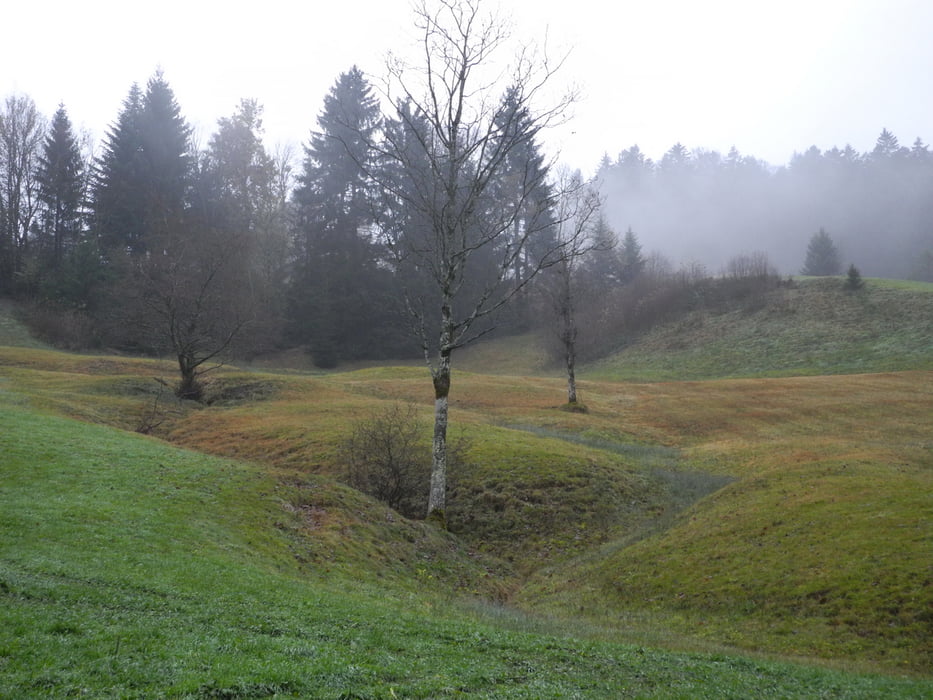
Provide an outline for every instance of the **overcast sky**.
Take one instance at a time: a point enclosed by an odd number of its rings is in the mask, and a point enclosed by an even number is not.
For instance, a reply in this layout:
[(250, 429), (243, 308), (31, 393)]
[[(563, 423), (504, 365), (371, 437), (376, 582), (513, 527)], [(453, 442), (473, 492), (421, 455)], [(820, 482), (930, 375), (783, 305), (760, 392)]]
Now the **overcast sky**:
[[(607, 2), (603, 0), (504, 0), (497, 6), (513, 19), (515, 36), (540, 41), (546, 33), (553, 52), (572, 51), (560, 79), (583, 91), (572, 122), (548, 138), (547, 148), (568, 164), (591, 173), (604, 152), (612, 157), (634, 144), (656, 160), (674, 143), (726, 152), (731, 146), (779, 166), (812, 144), (822, 149), (850, 144), (858, 151), (870, 150), (883, 127), (895, 133), (902, 145), (933, 140), (933, 0), (650, 0)], [(410, 0), (267, 0), (257, 3), (205, 0), (147, 2), (54, 0), (34, 3), (17, 2), (2, 9), (4, 36), (0, 46), (0, 96), (28, 93), (48, 117), (63, 101), (76, 127), (90, 129), (98, 138), (116, 117), (132, 82), (143, 84), (161, 66), (187, 118), (205, 143), (219, 118), (231, 115), (241, 97), (255, 97), (264, 105), (267, 140), (271, 143), (305, 143), (327, 92), (339, 74), (356, 64), (375, 79), (382, 77), (386, 51), (402, 52), (412, 42)]]

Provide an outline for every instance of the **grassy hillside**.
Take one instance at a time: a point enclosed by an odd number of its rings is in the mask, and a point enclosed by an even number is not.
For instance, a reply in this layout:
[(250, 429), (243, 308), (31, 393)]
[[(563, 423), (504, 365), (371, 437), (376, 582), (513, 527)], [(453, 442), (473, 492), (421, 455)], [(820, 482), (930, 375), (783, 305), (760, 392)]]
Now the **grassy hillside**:
[[(698, 301), (696, 310), (671, 317), (644, 332), (617, 338), (618, 348), (597, 361), (577, 365), (578, 377), (619, 381), (667, 381), (743, 377), (795, 376), (933, 369), (933, 283), (867, 279), (864, 289), (854, 293), (843, 290), (843, 278), (800, 278), (791, 285), (728, 304), (719, 300), (707, 306)], [(560, 375), (563, 366), (541, 350), (543, 340), (532, 334), (494, 339), (465, 349), (456, 358), (456, 366), (476, 372), (521, 375)], [(581, 329), (581, 342), (586, 343), (587, 328)]]
[[(792, 655), (870, 660), (887, 666), (928, 670), (933, 662), (933, 579), (929, 576), (933, 536), (933, 373), (907, 373), (788, 379), (766, 379), (638, 386), (630, 429), (677, 442), (687, 463), (700, 470), (731, 475), (736, 480), (691, 507), (665, 533), (631, 544), (622, 538), (565, 566), (544, 570), (518, 596), (534, 609), (562, 610), (621, 625), (645, 615), (670, 630), (754, 649), (769, 649)], [(601, 393), (595, 386), (587, 400)]]
[(0, 520), (0, 665), (0, 696), (21, 698), (84, 695), (96, 697), (441, 697), (458, 695), (527, 697), (690, 696), (746, 697), (772, 691), (788, 698), (820, 695), (921, 697), (933, 687), (928, 682), (849, 674), (723, 655), (678, 654), (554, 634), (519, 616), (472, 612), (427, 590), (413, 598), (374, 580), (353, 583), (301, 563), (294, 555), (294, 542), (283, 522), (301, 518), (280, 496), (277, 480), (254, 466), (176, 449), (148, 438), (35, 412), (6, 390), (0, 399), (3, 516)]
[[(466, 464), (452, 477), (449, 533), (405, 518), (340, 483), (339, 443), (355, 421), (397, 401), (415, 404), (428, 442), (432, 395), (425, 369), (387, 367), (324, 375), (223, 370), (211, 378), (208, 406), (177, 403), (153, 377), (174, 378), (170, 362), (68, 354), (22, 345), (22, 327), (0, 325), (0, 427), (0, 697), (152, 697), (563, 697), (927, 697), (933, 694), (933, 585), (929, 556), (933, 541), (933, 374), (914, 353), (920, 371), (627, 384), (591, 372), (579, 387), (589, 413), (566, 412), (561, 378), (521, 376), (521, 341), (512, 338), (510, 375), (454, 371), (452, 425), (469, 441)], [(481, 348), (486, 366), (499, 366), (496, 343)]]
[(583, 369), (582, 376), (620, 380), (673, 380), (752, 376), (793, 376), (926, 369), (933, 369), (933, 284), (868, 279), (864, 289), (854, 293), (845, 291), (839, 278), (803, 279), (790, 288), (780, 288), (737, 308), (697, 311), (658, 326), (642, 337), (621, 339), (626, 343), (617, 353)]

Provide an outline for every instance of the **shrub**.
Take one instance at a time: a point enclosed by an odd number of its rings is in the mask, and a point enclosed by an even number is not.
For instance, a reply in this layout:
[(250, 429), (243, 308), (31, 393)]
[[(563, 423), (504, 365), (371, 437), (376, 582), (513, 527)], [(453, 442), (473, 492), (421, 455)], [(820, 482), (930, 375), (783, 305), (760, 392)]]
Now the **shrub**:
[[(405, 517), (421, 519), (426, 516), (431, 470), (431, 446), (429, 429), (418, 420), (415, 405), (396, 403), (354, 424), (351, 433), (340, 445), (340, 457), (344, 465), (344, 478), (347, 484), (383, 502)], [(466, 462), (466, 454), (470, 447), (470, 441), (461, 434), (455, 437), (448, 435), (448, 491), (452, 488), (453, 481)]]
[(850, 264), (848, 271), (846, 280), (843, 287), (848, 291), (856, 291), (863, 288), (864, 284), (858, 269), (854, 264)]
[(344, 463), (347, 484), (383, 502), (406, 517), (423, 517), (426, 508), (430, 475), (430, 449), (417, 419), (414, 406), (395, 404), (354, 424), (351, 434), (342, 443), (340, 453)]
[(734, 279), (760, 279), (767, 280), (779, 277), (776, 269), (771, 263), (766, 253), (761, 252), (739, 254), (733, 257), (726, 263), (722, 277)]
[(99, 330), (90, 315), (79, 309), (62, 308), (52, 304), (36, 304), (24, 306), (21, 312), (23, 321), (30, 329), (34, 335), (43, 341), (61, 349), (77, 351), (98, 348), (101, 344)]

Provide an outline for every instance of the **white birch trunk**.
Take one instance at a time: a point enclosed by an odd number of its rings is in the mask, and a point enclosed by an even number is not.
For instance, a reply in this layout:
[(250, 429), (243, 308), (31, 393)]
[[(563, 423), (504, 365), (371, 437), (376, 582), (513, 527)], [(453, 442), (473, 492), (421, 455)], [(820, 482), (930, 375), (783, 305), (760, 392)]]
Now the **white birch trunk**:
[(449, 304), (445, 303), (442, 307), (442, 321), (438, 365), (432, 369), (432, 376), (435, 393), (435, 418), (434, 423), (431, 478), (428, 505), (428, 517), (437, 516), (442, 523), (446, 524), (446, 481), (448, 460), (447, 441), (449, 394), (451, 379), (451, 352), (452, 322)]
[(435, 401), (435, 418), (433, 438), (432, 465), (428, 507), (429, 517), (432, 513), (444, 517), (446, 502), (447, 443), (446, 439), (448, 420), (448, 396), (445, 394), (436, 396)]

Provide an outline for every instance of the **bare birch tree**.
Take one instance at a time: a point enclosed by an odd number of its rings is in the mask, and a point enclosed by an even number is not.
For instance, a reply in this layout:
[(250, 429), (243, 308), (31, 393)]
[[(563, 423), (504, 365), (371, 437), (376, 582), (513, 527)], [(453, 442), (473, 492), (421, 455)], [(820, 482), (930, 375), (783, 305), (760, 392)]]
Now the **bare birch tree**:
[(14, 279), (23, 269), (40, 204), (38, 182), (38, 176), (43, 141), (46, 131), (46, 121), (38, 111), (32, 97), (9, 95), (0, 107), (0, 292), (12, 291)]
[[(553, 237), (555, 194), (546, 184), (547, 167), (515, 167), (514, 158), (534, 146), (541, 131), (564, 121), (575, 96), (572, 91), (543, 107), (538, 104), (547, 99), (546, 90), (559, 66), (527, 47), (521, 50), (506, 70), (501, 55), (509, 50), (509, 29), (498, 17), (481, 12), (479, 0), (424, 0), (414, 9), (422, 60), (416, 68), (390, 58), (386, 94), (397, 108), (395, 128), (387, 126), (380, 156), (384, 169), (377, 178), (381, 187), (405, 214), (394, 219), (405, 223), (380, 227), (399, 264), (422, 275), (427, 284), (407, 292), (407, 306), (416, 324), (433, 383), (435, 398), (432, 470), (427, 514), (444, 522), (447, 464), (447, 432), (452, 353), (490, 330), (489, 319), (532, 280), (537, 272), (556, 263), (564, 256), (568, 243)], [(496, 196), (508, 176), (510, 196), (507, 200)]]
[(558, 319), (558, 335), (567, 375), (567, 402), (571, 408), (578, 405), (576, 378), (576, 343), (578, 331), (575, 310), (575, 306), (578, 301), (581, 270), (579, 264), (588, 253), (610, 253), (610, 245), (596, 239), (592, 232), (599, 214), (601, 202), (597, 189), (584, 184), (581, 174), (577, 171), (571, 174), (561, 173), (561, 188), (562, 194), (557, 205), (557, 239), (564, 247), (563, 254), (548, 274), (551, 278), (545, 288)]

